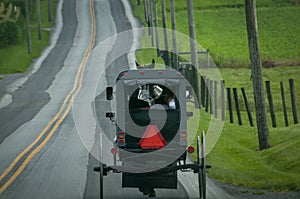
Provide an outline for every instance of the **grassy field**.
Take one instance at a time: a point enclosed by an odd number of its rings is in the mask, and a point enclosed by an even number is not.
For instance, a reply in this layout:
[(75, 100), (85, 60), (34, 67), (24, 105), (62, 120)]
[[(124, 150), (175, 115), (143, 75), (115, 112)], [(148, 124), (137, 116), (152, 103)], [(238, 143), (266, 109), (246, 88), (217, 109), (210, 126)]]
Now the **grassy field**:
[[(194, 1), (194, 9), (197, 42), (205, 48), (210, 50), (213, 59), (218, 66), (225, 67), (245, 67), (249, 66), (249, 58), (245, 19), (245, 10), (243, 6), (244, 2), (239, 0), (225, 1), (207, 1)], [(280, 1), (268, 0), (257, 1), (257, 7), (259, 35), (262, 61), (266, 67), (270, 67), (279, 65), (283, 66), (296, 65), (300, 65), (300, 38), (298, 35), (300, 31), (300, 7), (289, 4), (285, 4), (273, 3)], [(181, 32), (188, 35), (188, 25), (185, 1), (175, 1), (176, 9), (177, 31)], [(134, 14), (144, 20), (143, 6), (135, 6)], [(168, 11), (167, 16), (168, 28), (170, 28), (170, 14)], [(161, 27), (161, 15), (159, 14), (158, 20)], [(135, 5), (136, 1), (130, 0)], [(160, 4), (158, 4), (158, 10), (160, 10)], [(168, 1), (166, 1), (169, 9)]]
[(38, 38), (37, 17), (33, 11), (31, 14), (31, 27), (32, 48), (32, 52), (30, 56), (27, 52), (26, 33), (25, 31), (21, 41), (18, 45), (5, 48), (0, 48), (0, 74), (19, 73), (23, 72), (27, 70), (32, 60), (38, 57), (42, 51), (48, 44), (50, 36), (50, 32), (47, 29), (51, 28), (54, 24), (55, 18), (54, 18), (56, 10), (56, 4), (58, 0), (54, 0), (52, 3), (52, 22), (48, 22), (47, 7), (47, 1), (41, 1), (42, 26), (43, 29), (42, 34), (42, 40), (39, 40)]
[[(234, 124), (230, 124), (227, 119), (217, 143), (208, 155), (208, 162), (214, 166), (209, 172), (209, 176), (219, 181), (258, 188), (263, 188), (275, 191), (281, 191), (300, 190), (300, 147), (300, 125), (293, 125), (288, 79), (294, 79), (298, 114), (300, 109), (300, 82), (299, 78), (300, 66), (292, 66), (300, 63), (300, 25), (300, 7), (289, 3), (281, 4), (273, 0), (257, 0), (259, 33), (262, 57), (265, 66), (284, 65), (284, 67), (264, 68), (263, 73), (264, 80), (270, 80), (271, 84), (278, 128), (269, 127), (271, 148), (263, 151), (259, 151), (257, 131), (255, 127), (250, 127), (244, 105), (241, 103), (243, 126), (238, 126), (236, 113), (234, 112)], [(194, 1), (196, 24), (197, 41), (205, 48), (209, 48), (213, 59), (220, 68), (218, 70), (225, 81), (225, 87), (238, 88), (239, 99), (243, 99), (240, 90), (241, 86), (245, 88), (249, 99), (253, 117), (256, 125), (254, 110), (253, 88), (251, 79), (251, 71), (248, 67), (249, 60), (243, 0), (232, 0), (228, 1), (214, 0), (205, 0), (201, 1)], [(208, 131), (209, 122), (214, 120), (208, 113), (201, 111), (188, 121), (189, 131)], [(177, 31), (188, 34), (187, 18), (185, 0), (176, 2), (176, 9)], [(137, 52), (137, 59), (143, 63), (148, 63), (155, 56), (158, 63), (164, 63), (161, 59), (157, 57), (154, 49)], [(284, 84), (286, 100), (288, 109), (289, 126), (285, 128), (280, 91), (280, 80)], [(134, 6), (134, 13), (143, 20), (143, 6), (136, 6), (136, 0), (130, 1)], [(201, 75), (212, 76), (213, 70), (200, 70)], [(167, 5), (168, 27), (170, 27), (169, 1), (166, 1)], [(269, 125), (271, 123), (270, 116), (268, 112)], [(160, 16), (158, 24), (162, 24)], [(199, 119), (199, 128), (196, 128)], [(227, 110), (227, 118), (230, 116)]]
[(209, 173), (210, 176), (219, 181), (245, 186), (268, 189), (274, 191), (281, 191), (300, 190), (300, 160), (299, 155), (300, 151), (299, 147), (300, 141), (299, 131), (300, 125), (296, 125), (286, 128), (270, 128), (270, 135), (272, 147), (267, 150), (259, 151), (258, 149), (256, 128), (244, 126), (239, 126), (236, 124), (225, 123), (222, 133), (217, 143), (207, 158), (208, 163), (212, 164), (213, 166)]
[[(263, 151), (259, 151), (257, 133), (255, 127), (250, 127), (247, 120), (243, 120), (243, 126), (240, 126), (236, 123), (231, 125), (227, 120), (224, 124), (221, 134), (213, 148), (208, 154), (207, 162), (213, 166), (208, 172), (209, 176), (221, 182), (250, 187), (266, 189), (274, 191), (289, 191), (293, 190), (300, 191), (300, 160), (299, 156), (300, 148), (298, 147), (300, 143), (299, 129), (300, 125), (292, 125), (286, 129), (282, 121), (278, 122), (279, 128), (270, 128), (270, 136), (271, 148)], [(217, 121), (209, 114), (203, 111), (198, 112), (194, 110), (194, 116), (188, 120), (188, 132), (192, 133), (196, 130), (200, 134), (203, 130), (207, 132), (207, 144), (212, 143), (214, 139), (215, 132), (208, 132), (209, 123)], [(246, 112), (242, 111), (242, 119), (247, 118)], [(193, 106), (189, 104), (188, 109), (189, 111), (193, 110)], [(196, 155), (193, 153), (192, 158), (196, 159)], [(193, 144), (196, 148), (196, 144), (194, 140)], [(189, 137), (190, 144), (192, 139)], [(226, 116), (229, 117), (228, 111)], [(238, 121), (235, 116), (235, 121)], [(213, 135), (208, 134), (213, 133)]]
[[(196, 11), (194, 14), (204, 21), (199, 20), (196, 24), (198, 42), (204, 47), (210, 49), (212, 57), (218, 66), (233, 67), (247, 66), (249, 62), (249, 57), (246, 32), (245, 18), (243, 8), (235, 9)], [(300, 23), (300, 7), (285, 7), (283, 8), (264, 8), (258, 9), (258, 23), (261, 52), (262, 61), (266, 63), (275, 62), (276, 65), (288, 65), (300, 63), (300, 38), (297, 36), (300, 31), (300, 26), (295, 25)], [(181, 17), (177, 18), (183, 20), (185, 13), (180, 13)], [(179, 27), (184, 29), (183, 25)], [(206, 20), (208, 18), (211, 20)]]
[[(208, 162), (214, 166), (209, 172), (209, 175), (219, 181), (252, 187), (269, 189), (275, 191), (300, 190), (300, 174), (299, 170), (300, 166), (299, 146), (300, 140), (300, 124), (294, 125), (291, 110), (290, 96), (286, 92), (286, 100), (288, 108), (289, 127), (285, 127), (279, 87), (279, 82), (283, 81), (285, 85), (285, 91), (288, 92), (288, 84), (287, 79), (294, 78), (295, 82), (298, 114), (300, 111), (300, 92), (298, 92), (300, 86), (300, 82), (297, 77), (300, 72), (300, 67), (279, 67), (271, 69), (264, 69), (264, 79), (272, 82), (273, 99), (275, 106), (277, 122), (278, 128), (273, 128), (269, 125), (270, 135), (271, 148), (263, 151), (258, 150), (258, 144), (257, 131), (255, 127), (250, 127), (247, 115), (241, 102), (243, 127), (238, 125), (236, 112), (234, 110), (234, 124), (229, 124), (229, 114), (227, 110), (227, 119), (222, 130), (222, 133), (217, 143), (213, 149), (208, 155)], [(255, 115), (253, 111), (254, 105), (252, 84), (249, 78), (250, 74), (250, 69), (242, 69), (222, 68), (220, 71), (227, 87), (246, 88), (249, 100), (251, 101), (252, 115), (256, 126)], [(212, 121), (210, 114), (200, 110), (200, 118), (198, 132), (199, 133), (203, 130), (207, 131), (209, 122)], [(214, 71), (208, 71), (205, 75), (210, 76)], [(269, 124), (271, 123), (271, 118), (268, 112)], [(239, 98), (241, 98), (241, 93), (239, 89)]]
[[(216, 146), (208, 156), (208, 160), (215, 166), (210, 172), (210, 176), (220, 181), (241, 185), (259, 188), (264, 188), (277, 191), (300, 190), (300, 178), (299, 174), (300, 162), (299, 150), (300, 136), (300, 125), (293, 125), (292, 112), (289, 92), (288, 81), (290, 78), (295, 80), (296, 93), (298, 113), (300, 112), (300, 94), (299, 90), (300, 86), (298, 75), (300, 72), (300, 67), (276, 67), (278, 68), (266, 69), (263, 70), (264, 80), (270, 80), (271, 84), (278, 128), (273, 128), (269, 125), (271, 143), (272, 148), (262, 151), (258, 151), (258, 142), (256, 128), (251, 128), (249, 124), (243, 103), (241, 103), (243, 126), (238, 126), (236, 113), (234, 111), (234, 118), (235, 124), (229, 124), (227, 119), (220, 138)], [(249, 69), (240, 69), (222, 68), (220, 71), (227, 87), (245, 88), (253, 111), (254, 106), (253, 92)], [(285, 84), (285, 93), (288, 110), (288, 115), (290, 127), (285, 128), (279, 82), (281, 81)], [(269, 124), (271, 124), (271, 118), (268, 112)], [(243, 98), (239, 89), (239, 99)], [(252, 111), (252, 113), (255, 122), (255, 115)], [(269, 110), (267, 102), (267, 112)]]

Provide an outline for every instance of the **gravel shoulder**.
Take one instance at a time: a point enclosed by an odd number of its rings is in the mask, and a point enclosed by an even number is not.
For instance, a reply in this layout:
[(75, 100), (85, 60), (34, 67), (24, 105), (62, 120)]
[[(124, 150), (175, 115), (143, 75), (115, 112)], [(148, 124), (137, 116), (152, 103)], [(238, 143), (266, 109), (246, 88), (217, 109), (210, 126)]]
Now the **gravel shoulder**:
[(230, 184), (219, 182), (215, 180), (211, 180), (230, 195), (236, 198), (251, 199), (299, 199), (300, 197), (300, 193), (299, 191), (281, 192), (273, 192), (269, 190), (262, 189), (258, 189), (241, 186)]

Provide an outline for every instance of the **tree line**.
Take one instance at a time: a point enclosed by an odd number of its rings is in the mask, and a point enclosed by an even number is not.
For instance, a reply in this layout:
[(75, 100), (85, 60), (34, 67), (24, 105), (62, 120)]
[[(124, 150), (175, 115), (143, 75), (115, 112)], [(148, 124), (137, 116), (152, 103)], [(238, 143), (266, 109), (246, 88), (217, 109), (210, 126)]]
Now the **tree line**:
[[(38, 36), (39, 39), (42, 39), (41, 28), (41, 11), (40, 4), (41, 0), (0, 0), (0, 48), (6, 48), (6, 47), (19, 44), (23, 39), (26, 36), (27, 41), (28, 53), (31, 54), (31, 40), (30, 21), (30, 17), (35, 15), (37, 16)], [(51, 14), (51, 0), (47, 0), (48, 6), (48, 19), (49, 23), (52, 19)], [(23, 33), (26, 32), (26, 34)]]

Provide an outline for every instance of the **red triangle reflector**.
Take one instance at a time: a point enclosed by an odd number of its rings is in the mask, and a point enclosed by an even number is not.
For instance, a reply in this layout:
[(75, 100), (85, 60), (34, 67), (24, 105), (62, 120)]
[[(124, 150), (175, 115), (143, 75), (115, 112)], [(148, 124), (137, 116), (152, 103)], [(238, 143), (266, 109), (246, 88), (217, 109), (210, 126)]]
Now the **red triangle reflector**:
[(156, 125), (149, 125), (145, 131), (144, 134), (139, 143), (142, 149), (158, 149), (163, 148), (166, 144), (166, 142), (164, 138), (159, 130)]

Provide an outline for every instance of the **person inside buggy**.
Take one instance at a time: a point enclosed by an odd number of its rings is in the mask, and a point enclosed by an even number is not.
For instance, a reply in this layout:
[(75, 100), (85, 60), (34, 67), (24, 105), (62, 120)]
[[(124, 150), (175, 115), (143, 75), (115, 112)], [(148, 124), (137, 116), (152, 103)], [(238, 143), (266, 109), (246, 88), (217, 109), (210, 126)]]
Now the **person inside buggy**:
[[(127, 149), (132, 148), (139, 148), (139, 141), (148, 125), (156, 125), (161, 131), (161, 133), (168, 144), (172, 140), (177, 132), (179, 128), (180, 124), (180, 110), (179, 101), (176, 96), (174, 92), (169, 88), (165, 86), (157, 84), (146, 84), (135, 89), (133, 93), (128, 95), (127, 99), (129, 99), (129, 110), (126, 117), (126, 131), (129, 132), (133, 136), (127, 135)], [(142, 128), (136, 128), (136, 126), (140, 127)]]
[(143, 109), (148, 110), (153, 106), (158, 104), (165, 109), (171, 109), (175, 110), (177, 106), (176, 107), (176, 103), (178, 103), (178, 101), (174, 93), (170, 89), (165, 86), (154, 84), (146, 84), (148, 85), (139, 86), (130, 97), (129, 106), (129, 110), (139, 109)]

